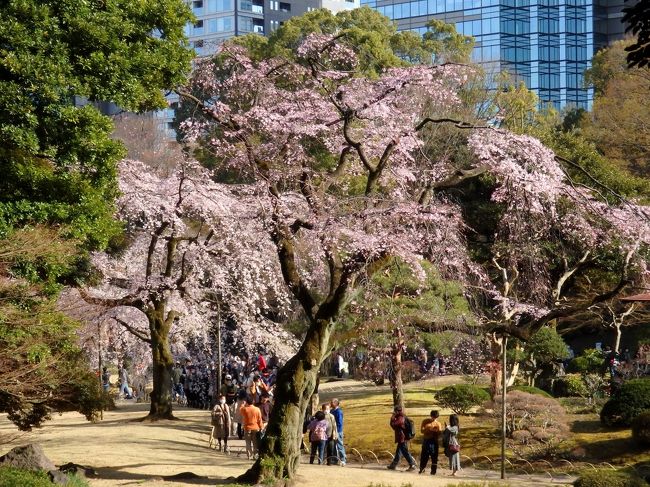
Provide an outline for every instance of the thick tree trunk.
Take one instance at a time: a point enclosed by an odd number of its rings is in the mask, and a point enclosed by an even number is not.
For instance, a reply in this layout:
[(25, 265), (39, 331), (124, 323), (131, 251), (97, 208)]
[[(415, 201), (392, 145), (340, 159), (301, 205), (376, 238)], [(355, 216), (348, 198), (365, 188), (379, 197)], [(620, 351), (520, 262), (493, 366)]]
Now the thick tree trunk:
[(503, 384), (501, 354), (501, 340), (495, 339), (490, 340), (491, 348), (492, 365), (490, 369), (491, 380), (490, 393), (493, 398), (496, 398), (501, 392)]
[(266, 481), (290, 478), (294, 477), (300, 457), (300, 448), (302, 437), (302, 430), (306, 409), (315, 390), (320, 366), (327, 354), (330, 334), (332, 325), (328, 322), (319, 322), (311, 325), (300, 349), (279, 371), (274, 396), (274, 405), (268, 425), (260, 446), (259, 457), (252, 467), (237, 480), (247, 483), (259, 483)]
[[(403, 390), (402, 367), (402, 355), (401, 357), (402, 346), (401, 341), (399, 342), (391, 354), (391, 360), (392, 372), (390, 375), (391, 387), (393, 398), (393, 407), (399, 406), (404, 408), (404, 395)], [(401, 334), (397, 336), (401, 340)]]
[(512, 387), (514, 384), (520, 368), (520, 363), (516, 361), (513, 365), (507, 380), (507, 387)]
[(156, 310), (148, 314), (150, 327), (153, 370), (153, 390), (150, 396), (151, 401), (149, 414), (146, 419), (151, 420), (174, 419), (172, 408), (172, 393), (171, 389), (172, 379), (173, 358), (170, 347), (169, 340), (169, 324), (164, 315), (164, 304)]
[(618, 355), (620, 350), (620, 346), (622, 335), (622, 333), (621, 324), (616, 324), (615, 326), (616, 332), (616, 336), (614, 350), (614, 354)]

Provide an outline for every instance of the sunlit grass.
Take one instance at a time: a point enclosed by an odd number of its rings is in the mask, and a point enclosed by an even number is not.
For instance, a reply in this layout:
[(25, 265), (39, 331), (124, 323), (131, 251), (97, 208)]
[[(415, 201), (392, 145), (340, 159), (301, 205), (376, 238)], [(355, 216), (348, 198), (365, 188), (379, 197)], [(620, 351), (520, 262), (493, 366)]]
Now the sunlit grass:
[[(393, 430), (388, 426), (393, 409), (392, 395), (388, 392), (371, 394), (361, 397), (348, 399), (345, 404), (345, 438), (353, 457), (359, 455), (351, 449), (355, 449), (365, 458), (373, 452), (380, 458), (390, 458), (387, 452), (394, 453), (395, 447)], [(499, 453), (498, 433), (493, 426), (487, 425), (482, 418), (472, 415), (460, 417), (461, 427), (460, 441), (462, 448), (462, 454), (472, 457), (493, 456)], [(405, 390), (405, 408), (407, 416), (414, 420), (418, 434), (410, 443), (411, 452), (419, 456), (422, 440), (419, 430), (421, 422), (428, 417), (431, 410), (437, 408), (440, 412), (440, 421), (444, 425), (452, 411), (441, 407), (435, 402), (434, 393), (438, 388), (430, 387), (425, 388), (419, 387)]]
[[(600, 424), (598, 413), (570, 414), (568, 418), (571, 430), (571, 436), (560, 445), (557, 458), (550, 458), (551, 462), (565, 457), (578, 467), (582, 462), (595, 464), (606, 462), (616, 466), (650, 462), (650, 449), (638, 447), (632, 439), (630, 429), (611, 429)], [(345, 437), (350, 457), (358, 460), (360, 455), (367, 461), (375, 459), (369, 451), (386, 461), (395, 450), (394, 436), (389, 421), (392, 411), (392, 396), (389, 391), (375, 391), (360, 396), (346, 399), (344, 407), (345, 415)], [(462, 455), (470, 457), (476, 462), (487, 461), (484, 457), (497, 458), (500, 454), (500, 433), (494, 423), (479, 415), (471, 414), (460, 417), (461, 433), (459, 437)], [(405, 394), (406, 415), (415, 421), (418, 433), (410, 445), (411, 454), (419, 455), (422, 442), (419, 427), (422, 420), (429, 416), (430, 409), (438, 409), (441, 416), (440, 420), (444, 425), (452, 411), (439, 407), (433, 395), (439, 387), (407, 387)], [(514, 452), (507, 452), (509, 457), (516, 458)]]

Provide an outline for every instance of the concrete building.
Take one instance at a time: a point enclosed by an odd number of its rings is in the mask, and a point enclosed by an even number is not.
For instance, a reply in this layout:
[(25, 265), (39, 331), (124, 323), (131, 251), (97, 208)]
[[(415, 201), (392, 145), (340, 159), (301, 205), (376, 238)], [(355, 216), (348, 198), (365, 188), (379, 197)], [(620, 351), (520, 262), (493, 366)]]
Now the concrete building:
[(624, 0), (410, 0), (361, 0), (363, 4), (375, 9), (397, 22), (399, 30), (410, 30), (423, 34), (429, 21), (434, 18), (455, 24), (458, 32), (475, 37), (476, 45), (472, 55), (474, 61), (484, 64), (489, 71), (507, 70), (523, 81), (537, 93), (542, 103), (552, 103), (559, 108), (570, 106), (589, 109), (593, 98), (592, 90), (584, 86), (584, 72), (595, 52), (613, 41), (624, 37), (625, 26), (621, 23)]

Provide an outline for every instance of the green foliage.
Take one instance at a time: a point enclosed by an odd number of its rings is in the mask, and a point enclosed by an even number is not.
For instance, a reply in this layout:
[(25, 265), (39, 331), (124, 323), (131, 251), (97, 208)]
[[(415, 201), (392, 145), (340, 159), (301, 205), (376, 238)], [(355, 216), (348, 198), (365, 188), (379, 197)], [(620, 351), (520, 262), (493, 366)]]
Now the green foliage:
[(185, 24), (193, 18), (184, 0), (135, 1), (5, 0), (0, 9), (0, 208), (0, 407), (22, 430), (41, 423), (52, 411), (79, 410), (91, 420), (102, 399), (95, 376), (88, 370), (87, 361), (77, 346), (76, 324), (64, 316), (54, 305), (62, 284), (74, 284), (90, 274), (87, 251), (106, 248), (121, 232), (121, 226), (113, 218), (117, 189), (116, 166), (125, 153), (121, 144), (110, 137), (114, 127), (111, 119), (100, 114), (91, 102), (111, 101), (128, 110), (145, 111), (166, 107), (163, 91), (181, 84), (189, 71), (192, 54), (183, 35)]
[(524, 350), (527, 355), (535, 360), (538, 365), (547, 364), (557, 361), (563, 360), (569, 357), (569, 352), (566, 344), (554, 327), (547, 326), (537, 331), (525, 345)]
[(639, 444), (643, 446), (650, 446), (650, 410), (646, 410), (634, 418), (631, 425), (632, 435), (635, 441)]
[(258, 59), (275, 56), (290, 57), (292, 49), (299, 45), (302, 40), (311, 33), (328, 34), (340, 36), (357, 51), (360, 61), (359, 69), (364, 74), (374, 76), (387, 68), (405, 65), (409, 62), (414, 63), (467, 62), (474, 43), (472, 38), (456, 33), (455, 26), (435, 19), (428, 24), (429, 30), (422, 37), (409, 31), (397, 32), (396, 24), (376, 11), (365, 6), (354, 10), (344, 10), (335, 14), (326, 9), (318, 9), (290, 19), (266, 39), (250, 34), (234, 41), (246, 45)]
[(0, 467), (0, 487), (50, 487), (53, 485), (45, 472), (41, 471), (38, 472), (2, 466), (4, 467)]
[[(46, 472), (42, 471), (34, 471), (19, 469), (12, 467), (1, 466), (0, 469), (0, 487), (50, 487), (54, 484), (50, 480)], [(81, 477), (74, 475), (69, 475), (66, 487), (88, 487), (89, 484)]]
[(507, 71), (502, 71), (496, 78), (497, 88), (493, 101), (494, 107), (497, 111), (499, 115), (502, 127), (520, 133), (524, 132), (534, 119), (539, 101), (537, 95), (532, 91), (528, 89), (523, 81), (515, 82)]
[(510, 388), (509, 387), (509, 391), (519, 391), (527, 393), (541, 396), (551, 398), (552, 396), (547, 392), (543, 390), (536, 387), (524, 385), (518, 385)]
[(11, 46), (10, 50), (0, 49), (0, 164), (3, 176), (0, 186), (0, 238), (13, 227), (25, 224), (41, 223), (62, 225), (67, 236), (76, 238), (88, 248), (102, 248), (121, 228), (112, 220), (112, 203), (116, 194), (115, 165), (124, 154), (122, 145), (110, 138), (113, 127), (111, 120), (100, 114), (92, 105), (74, 106), (83, 98), (93, 101), (112, 101), (125, 109), (143, 111), (166, 106), (162, 91), (181, 83), (189, 69), (192, 56), (183, 37), (183, 27), (192, 16), (183, 0), (164, 0), (157, 2), (135, 2), (128, 0), (101, 2), (7, 0), (0, 10), (0, 46)]
[(584, 118), (581, 125), (588, 138), (594, 142), (601, 153), (621, 168), (625, 168), (640, 176), (646, 176), (648, 169), (648, 154), (650, 150), (650, 102), (647, 95), (650, 85), (650, 79), (647, 74), (648, 69), (628, 69), (626, 61), (626, 47), (631, 45), (634, 39), (628, 39), (614, 43), (595, 55), (592, 67), (586, 77), (587, 81), (593, 84), (596, 93), (592, 111), (589, 117)]
[(650, 409), (650, 379), (633, 379), (624, 383), (619, 390), (603, 407), (600, 414), (600, 418), (602, 423), (608, 426), (630, 426), (634, 418), (646, 411)]
[(555, 380), (553, 386), (553, 392), (556, 397), (588, 397), (588, 391), (581, 374), (568, 374)]
[(458, 384), (446, 387), (436, 393), (435, 396), (436, 401), (443, 407), (448, 408), (457, 414), (467, 414), (471, 408), (481, 405), (490, 399), (489, 393), (484, 389), (475, 385), (469, 384)]
[(604, 358), (601, 352), (596, 349), (585, 349), (580, 356), (574, 358), (569, 364), (568, 369), (570, 372), (589, 373), (598, 373), (603, 369)]
[[(53, 278), (61, 276), (76, 259), (76, 247), (73, 241), (61, 239), (55, 230), (39, 227), (13, 232), (9, 238), (0, 240), (0, 410), (9, 414), (9, 418), (22, 429), (28, 429), (48, 418), (50, 411), (77, 410), (92, 419), (102, 400), (96, 377), (89, 371), (86, 359), (77, 346), (76, 323), (57, 310), (56, 303), (58, 287)], [(2, 269), (13, 269), (13, 274), (6, 275)]]
[[(350, 305), (340, 318), (336, 338), (340, 343), (353, 344), (368, 351), (367, 357), (374, 359), (368, 365), (372, 364), (371, 376), (390, 367), (390, 358), (388, 350), (395, 350), (396, 339), (394, 333), (398, 326), (401, 331), (403, 339), (409, 348), (414, 350), (422, 347), (424, 343), (435, 344), (437, 335), (436, 330), (463, 329), (473, 326), (474, 318), (466, 298), (459, 283), (442, 279), (431, 263), (425, 261), (420, 262), (426, 274), (424, 281), (415, 275), (411, 267), (396, 259), (391, 259), (383, 268), (374, 273), (362, 291), (363, 295), (354, 297)], [(459, 332), (445, 332), (445, 337), (437, 342), (457, 342), (450, 334)], [(407, 379), (407, 373), (402, 378)], [(439, 348), (436, 353), (442, 352)]]
[(582, 472), (577, 480), (572, 484), (576, 487), (640, 487), (647, 486), (647, 482), (633, 473), (617, 470), (602, 469), (596, 470), (590, 469)]
[(450, 331), (443, 331), (436, 333), (423, 333), (419, 336), (425, 349), (426, 349), (429, 354), (440, 354), (444, 356), (450, 356), (453, 350), (463, 338), (465, 335), (458, 332), (449, 330)]

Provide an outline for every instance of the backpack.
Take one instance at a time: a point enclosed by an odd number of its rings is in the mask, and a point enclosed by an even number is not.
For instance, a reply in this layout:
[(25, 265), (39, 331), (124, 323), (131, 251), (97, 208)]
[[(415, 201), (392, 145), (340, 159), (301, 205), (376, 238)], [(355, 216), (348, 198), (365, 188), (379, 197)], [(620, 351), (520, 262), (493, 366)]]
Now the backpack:
[(327, 440), (326, 423), (319, 421), (315, 426), (310, 437), (310, 441), (316, 441)]
[(405, 436), (407, 440), (410, 440), (414, 438), (416, 434), (415, 431), (415, 425), (414, 421), (407, 417), (405, 417), (404, 430)]

